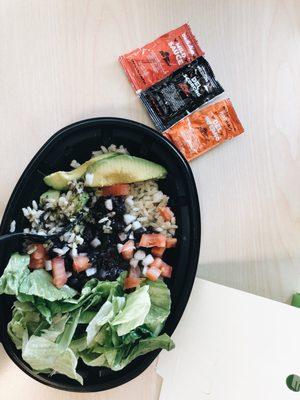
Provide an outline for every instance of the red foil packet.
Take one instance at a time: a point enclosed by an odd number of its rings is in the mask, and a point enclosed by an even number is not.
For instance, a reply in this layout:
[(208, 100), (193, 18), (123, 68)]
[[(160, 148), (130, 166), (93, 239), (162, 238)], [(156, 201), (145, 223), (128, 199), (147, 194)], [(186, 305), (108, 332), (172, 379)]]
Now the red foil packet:
[(210, 105), (194, 112), (184, 118), (163, 133), (163, 135), (173, 142), (177, 148), (181, 151), (188, 161), (197, 157), (221, 143), (234, 137), (239, 135), (244, 132), (244, 128), (239, 120), (230, 100), (226, 99)]
[(199, 46), (188, 24), (185, 24), (180, 27), (169, 32), (161, 36), (152, 42), (127, 54), (120, 56), (119, 60), (128, 77), (131, 84), (136, 91), (144, 90), (171, 74), (175, 70), (189, 63), (198, 57), (203, 55), (204, 53)]

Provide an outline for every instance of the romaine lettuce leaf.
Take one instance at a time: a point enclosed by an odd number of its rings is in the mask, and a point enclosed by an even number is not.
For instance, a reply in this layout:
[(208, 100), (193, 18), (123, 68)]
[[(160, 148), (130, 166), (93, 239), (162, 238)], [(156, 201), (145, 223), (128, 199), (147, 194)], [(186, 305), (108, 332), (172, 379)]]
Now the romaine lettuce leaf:
[(28, 255), (21, 255), (18, 253), (14, 253), (11, 257), (8, 264), (5, 269), (0, 279), (0, 294), (17, 295), (19, 292), (19, 288), (22, 281), (30, 272), (28, 268), (30, 259)]
[(22, 352), (22, 356), (25, 362), (26, 362), (35, 370), (47, 370), (51, 369), (54, 373), (60, 373), (78, 381), (79, 383), (83, 384), (83, 378), (76, 372), (77, 362), (77, 358), (74, 353), (70, 348), (63, 350), (58, 344), (46, 339), (47, 338), (32, 335), (29, 339), (25, 347)]
[(141, 340), (134, 346), (128, 345), (124, 345), (118, 348), (108, 347), (103, 347), (99, 346), (94, 349), (94, 352), (88, 351), (84, 351), (80, 353), (80, 356), (85, 363), (90, 366), (107, 367), (115, 371), (121, 370), (122, 369), (136, 358), (149, 352), (159, 349), (165, 349), (169, 351), (174, 348), (174, 344), (171, 338), (166, 334), (163, 335), (142, 340)]
[(52, 282), (52, 277), (48, 272), (43, 269), (38, 269), (40, 270), (35, 270), (27, 275), (22, 281), (19, 288), (19, 292), (23, 294), (36, 296), (51, 301), (66, 299), (74, 297), (78, 293), (73, 289), (65, 285), (59, 289), (54, 286)]
[(120, 336), (124, 335), (130, 332), (130, 331), (143, 324), (147, 314), (148, 314), (151, 305), (149, 293), (148, 292), (150, 286), (146, 285), (142, 287), (127, 295), (125, 305), (123, 309), (118, 313), (111, 323), (111, 325), (117, 327), (117, 334)]
[(53, 373), (59, 373), (64, 374), (76, 380), (82, 384), (83, 382), (82, 377), (76, 373), (77, 359), (76, 355), (69, 347), (78, 324), (81, 310), (80, 309), (71, 314), (57, 315), (53, 320), (53, 322), (48, 329), (43, 330), (40, 336), (33, 335), (23, 343), (22, 350), (22, 358), (35, 370), (47, 370), (51, 369)]
[(155, 282), (148, 280), (147, 279), (146, 283), (149, 287), (149, 293), (150, 297), (151, 305), (149, 312), (146, 317), (144, 322), (145, 328), (152, 332), (156, 336), (160, 333), (167, 318), (170, 313), (171, 303), (171, 299), (170, 292), (167, 286), (163, 281), (159, 279)]
[(64, 315), (58, 315), (54, 318), (52, 324), (47, 328), (49, 329), (44, 329), (41, 335), (41, 337), (42, 337), (54, 343), (60, 335), (64, 332), (66, 325), (67, 322), (70, 316), (70, 315), (66, 314)]
[(89, 324), (86, 329), (87, 335), (87, 346), (91, 345), (92, 342), (99, 331), (103, 325), (110, 321), (114, 318), (113, 306), (112, 302), (108, 301), (106, 301), (99, 310), (95, 317), (93, 319)]
[(12, 320), (8, 324), (7, 330), (10, 337), (15, 344), (17, 349), (22, 349), (23, 338), (24, 332), (28, 331), (29, 335), (33, 334), (37, 329), (40, 324), (41, 320), (41, 316), (33, 306), (29, 303), (21, 303), (17, 301), (14, 304)]

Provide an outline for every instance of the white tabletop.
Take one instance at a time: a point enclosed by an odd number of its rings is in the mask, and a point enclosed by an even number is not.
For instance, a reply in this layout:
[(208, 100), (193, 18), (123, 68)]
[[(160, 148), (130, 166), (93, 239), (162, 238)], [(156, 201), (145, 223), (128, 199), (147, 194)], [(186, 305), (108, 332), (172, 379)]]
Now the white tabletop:
[(299, 260), (300, 256), (300, 187), (299, 183), (300, 161), (300, 74), (300, 2), (296, 0), (277, 1), (245, 0), (126, 0), (93, 0), (47, 0), (1, 0), (0, 5), (0, 80), (1, 84), (0, 107), (1, 130), (0, 145), (1, 169), (0, 216), (3, 212), (16, 181), (27, 164), (44, 142), (61, 127), (78, 120), (95, 116), (119, 116), (139, 121), (152, 126), (149, 118), (138, 98), (134, 94), (118, 62), (117, 57), (188, 21), (217, 77), (231, 98), (245, 128), (245, 134), (216, 148), (191, 163), (199, 193), (202, 216), (202, 238), (199, 277), (282, 301), (288, 301), (291, 294), (300, 288)]

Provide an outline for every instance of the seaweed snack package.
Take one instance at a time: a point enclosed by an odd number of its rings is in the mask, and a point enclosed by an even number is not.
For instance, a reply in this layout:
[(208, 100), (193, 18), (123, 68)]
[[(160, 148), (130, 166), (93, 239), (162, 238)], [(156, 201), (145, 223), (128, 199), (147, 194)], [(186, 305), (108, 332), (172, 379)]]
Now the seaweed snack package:
[(120, 56), (119, 60), (128, 77), (131, 84), (136, 91), (144, 90), (161, 80), (180, 67), (189, 63), (198, 57), (204, 54), (200, 48), (188, 24), (184, 25), (163, 35), (152, 42), (127, 54)]
[(215, 78), (214, 74), (208, 62), (203, 57), (199, 57), (191, 63), (177, 70), (167, 77), (146, 90), (140, 93), (140, 97), (148, 111), (157, 129), (161, 132), (169, 128), (181, 119), (195, 110), (202, 105), (223, 92), (224, 90)]
[(180, 150), (189, 161), (201, 155), (221, 143), (241, 134), (244, 130), (242, 125), (238, 118), (236, 113), (230, 100), (226, 99), (210, 105), (194, 112), (183, 119), (166, 131), (164, 135), (174, 143), (176, 147)]

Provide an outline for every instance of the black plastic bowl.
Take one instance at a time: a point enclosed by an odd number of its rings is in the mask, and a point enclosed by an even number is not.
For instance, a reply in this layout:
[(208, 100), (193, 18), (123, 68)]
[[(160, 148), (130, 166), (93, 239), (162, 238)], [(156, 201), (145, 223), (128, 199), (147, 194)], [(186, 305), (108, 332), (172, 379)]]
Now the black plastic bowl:
[[(175, 329), (182, 315), (188, 300), (193, 284), (197, 268), (200, 243), (200, 212), (196, 187), (190, 167), (184, 158), (168, 140), (149, 127), (133, 121), (116, 118), (94, 118), (75, 123), (64, 128), (52, 136), (40, 150), (26, 168), (15, 188), (7, 205), (0, 228), (0, 234), (8, 233), (11, 220), (15, 219), (17, 223), (17, 231), (21, 231), (25, 223), (21, 208), (30, 204), (33, 199), (38, 199), (40, 194), (47, 189), (42, 178), (55, 170), (68, 169), (71, 161), (75, 159), (82, 162), (90, 158), (91, 152), (103, 145), (107, 146), (113, 144), (126, 146), (131, 154), (151, 160), (165, 166), (168, 172), (168, 178), (160, 182), (161, 189), (170, 196), (170, 203), (175, 212), (178, 225), (177, 235), (179, 244), (167, 261), (174, 267), (172, 279), (168, 281), (172, 297), (172, 310), (164, 331), (171, 335)], [(106, 390), (125, 383), (134, 378), (147, 368), (159, 353), (157, 351), (141, 356), (121, 371), (114, 372), (106, 368), (87, 367), (83, 364), (78, 363), (78, 372), (84, 377), (84, 386), (62, 375), (55, 375), (51, 377), (35, 374), (22, 359), (21, 352), (17, 350), (7, 334), (7, 325), (11, 318), (11, 307), (14, 300), (12, 296), (1, 296), (1, 323), (0, 328), (1, 340), (8, 355), (24, 372), (40, 382), (58, 389), (79, 392), (88, 392)], [(0, 247), (0, 276), (4, 269), (12, 252), (22, 248), (22, 243), (15, 243)]]

